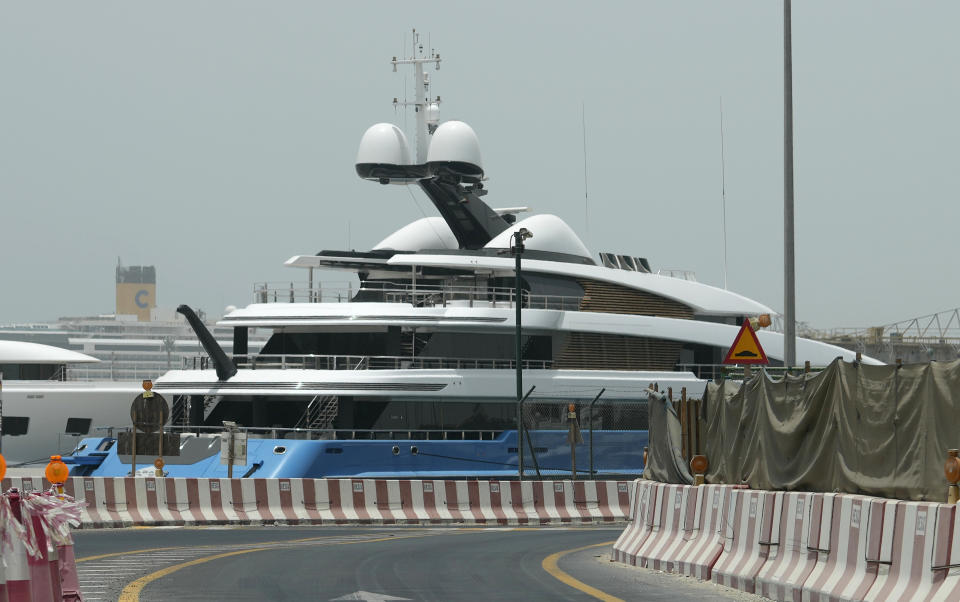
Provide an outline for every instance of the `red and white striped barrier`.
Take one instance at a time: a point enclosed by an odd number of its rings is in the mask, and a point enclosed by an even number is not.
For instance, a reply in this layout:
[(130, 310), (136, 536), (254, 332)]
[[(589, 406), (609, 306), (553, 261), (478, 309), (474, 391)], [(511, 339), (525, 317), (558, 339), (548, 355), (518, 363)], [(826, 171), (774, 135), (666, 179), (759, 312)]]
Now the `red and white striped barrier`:
[(630, 522), (614, 545), (612, 560), (691, 575), (779, 600), (960, 600), (960, 509), (957, 505), (891, 500), (855, 495), (750, 491), (722, 485), (686, 486), (636, 481)]
[(674, 556), (671, 554), (678, 545), (683, 543), (687, 525), (693, 522), (692, 514), (695, 509), (696, 492), (693, 488), (683, 485), (663, 485), (657, 490), (658, 502), (651, 533), (638, 550), (636, 554), (636, 565), (651, 569), (672, 572)]
[(942, 602), (960, 600), (960, 512), (957, 505), (939, 506), (936, 518), (936, 536), (932, 570), (942, 571), (944, 575), (943, 581), (938, 589), (928, 598), (933, 601)]
[[(951, 539), (952, 520), (944, 520), (938, 525), (938, 512), (944, 505), (920, 502), (888, 501), (885, 506), (894, 508), (893, 540), (888, 563), (881, 557), (877, 577), (865, 598), (871, 600), (910, 600), (923, 599), (942, 585), (946, 576), (946, 569), (934, 569), (934, 544), (938, 535), (942, 542)], [(949, 544), (943, 546), (947, 553)]]
[[(69, 601), (83, 600), (79, 590), (70, 534), (71, 525), (79, 523), (80, 507), (72, 498), (47, 492), (39, 494), (11, 491), (0, 495), (0, 575), (0, 598), (3, 602)], [(67, 576), (65, 588), (63, 576)]]
[[(440, 481), (361, 479), (195, 479), (173, 478), (99, 478), (77, 477), (68, 480), (64, 491), (87, 503), (82, 515), (82, 526), (88, 528), (140, 525), (231, 524), (279, 523), (284, 524), (484, 524), (507, 525), (540, 524), (575, 524), (622, 521), (627, 518), (630, 505), (629, 482), (619, 481)], [(41, 489), (44, 485), (42, 479), (5, 479), (4, 486)]]
[(815, 544), (818, 550), (816, 564), (804, 583), (802, 595), (802, 600), (816, 602), (839, 599), (850, 600), (863, 600), (876, 578), (880, 560), (885, 558), (884, 562), (889, 562), (893, 537), (893, 514), (886, 515), (887, 500), (857, 495), (834, 495), (831, 499), (825, 495), (823, 508), (824, 524), (829, 513), (829, 525), (821, 528), (819, 541)]
[(673, 553), (678, 560), (677, 567), (679, 573), (703, 580), (710, 580), (712, 576), (712, 569), (723, 550), (726, 530), (725, 517), (732, 496), (733, 486), (725, 485), (703, 485), (698, 488), (693, 515), (692, 529), (689, 538)]
[(712, 569), (712, 581), (750, 593), (755, 592), (755, 579), (766, 560), (769, 553), (775, 496), (774, 492), (766, 492), (751, 490), (732, 490), (730, 504), (726, 517), (725, 538), (723, 551)]
[(820, 543), (822, 535), (825, 547), (829, 541), (833, 496), (813, 493), (777, 492), (775, 496), (769, 554), (756, 579), (756, 589), (758, 594), (777, 600), (801, 601), (803, 584), (816, 565), (819, 550), (829, 553), (829, 548), (821, 548)]
[(0, 517), (3, 521), (2, 527), (4, 531), (3, 538), (0, 568), (3, 573), (3, 582), (0, 586), (0, 601), (32, 600), (31, 575), (27, 551), (20, 534), (15, 532), (11, 533), (10, 527), (18, 520), (13, 518), (7, 496), (0, 496)]
[(635, 564), (637, 551), (652, 531), (653, 518), (656, 508), (656, 492), (663, 485), (655, 482), (643, 480), (636, 480), (633, 485), (632, 500), (629, 513), (630, 523), (615, 543), (611, 555), (613, 560), (628, 564)]

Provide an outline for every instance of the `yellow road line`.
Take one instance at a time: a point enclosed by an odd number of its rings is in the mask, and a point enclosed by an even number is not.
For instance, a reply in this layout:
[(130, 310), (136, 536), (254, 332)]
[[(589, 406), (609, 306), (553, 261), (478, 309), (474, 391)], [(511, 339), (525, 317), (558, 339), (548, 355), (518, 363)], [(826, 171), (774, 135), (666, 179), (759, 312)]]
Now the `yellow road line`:
[(556, 579), (573, 588), (605, 602), (625, 602), (620, 598), (618, 598), (586, 584), (578, 580), (567, 573), (558, 568), (558, 561), (565, 555), (583, 550), (592, 548), (612, 545), (615, 541), (609, 541), (554, 553), (547, 557), (542, 562), (542, 568), (549, 574)]
[[(184, 568), (232, 556), (277, 549), (279, 547), (259, 547), (250, 549), (238, 550), (195, 559), (159, 570), (144, 576), (128, 584), (121, 593), (118, 602), (139, 602), (139, 596), (144, 587), (150, 583)], [(332, 542), (328, 545), (343, 545), (389, 541), (411, 538), (425, 537), (429, 534), (419, 534), (421, 535), (393, 536), (376, 539)], [(296, 540), (250, 544), (261, 546), (272, 544), (296, 543), (317, 540), (330, 539), (329, 535), (326, 537), (308, 538)]]

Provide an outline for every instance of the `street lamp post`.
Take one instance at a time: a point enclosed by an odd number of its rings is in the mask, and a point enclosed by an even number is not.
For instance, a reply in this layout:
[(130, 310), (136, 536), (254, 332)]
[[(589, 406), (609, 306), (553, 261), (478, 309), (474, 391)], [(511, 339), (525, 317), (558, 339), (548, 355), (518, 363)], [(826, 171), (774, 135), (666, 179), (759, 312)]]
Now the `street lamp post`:
[(515, 257), (515, 284), (514, 299), (516, 315), (515, 320), (515, 353), (516, 375), (517, 423), (519, 477), (522, 481), (524, 470), (524, 449), (523, 440), (522, 401), (523, 397), (522, 386), (522, 338), (521, 303), (522, 284), (521, 267), (521, 255), (525, 248), (524, 241), (534, 235), (525, 228), (521, 228), (512, 234), (511, 250)]

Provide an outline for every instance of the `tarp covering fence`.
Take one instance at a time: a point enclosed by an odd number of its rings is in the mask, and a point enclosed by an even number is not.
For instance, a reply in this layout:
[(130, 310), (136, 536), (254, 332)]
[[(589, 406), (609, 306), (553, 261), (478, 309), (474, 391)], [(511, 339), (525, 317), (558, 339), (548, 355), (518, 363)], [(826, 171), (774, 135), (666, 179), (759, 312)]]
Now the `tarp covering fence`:
[[(709, 466), (706, 478), (709, 483), (745, 484), (762, 489), (858, 493), (902, 499), (943, 501), (947, 493), (943, 467), (947, 449), (960, 447), (960, 362), (873, 366), (836, 360), (820, 372), (774, 380), (761, 371), (741, 385), (730, 381), (708, 385), (698, 418)], [(649, 477), (667, 482), (687, 483), (689, 476), (676, 469), (674, 430), (680, 426), (675, 412), (663, 411), (662, 421), (676, 425), (661, 425), (655, 404), (651, 403)], [(663, 438), (654, 435), (654, 426), (665, 429)]]

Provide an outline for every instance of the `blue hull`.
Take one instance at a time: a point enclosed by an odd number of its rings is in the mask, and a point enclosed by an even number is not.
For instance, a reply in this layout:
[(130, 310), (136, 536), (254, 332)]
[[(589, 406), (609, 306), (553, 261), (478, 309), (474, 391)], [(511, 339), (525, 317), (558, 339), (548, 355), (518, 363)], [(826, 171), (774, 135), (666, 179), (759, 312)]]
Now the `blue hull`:
[[(517, 431), (506, 431), (494, 440), (324, 440), (248, 439), (247, 464), (234, 466), (233, 477), (282, 478), (361, 477), (427, 479), (450, 478), (516, 478), (518, 471)], [(639, 475), (643, 469), (643, 449), (648, 443), (648, 431), (603, 431), (594, 431), (593, 456), (595, 473), (602, 475)], [(89, 438), (82, 441), (75, 454), (63, 458), (71, 465), (71, 476), (117, 477), (130, 475), (131, 466), (128, 457), (121, 459), (114, 444), (104, 451), (109, 439)], [(189, 445), (203, 448), (204, 457), (194, 457), (190, 463), (183, 463), (186, 458), (165, 458), (164, 475), (170, 477), (223, 478), (227, 477), (227, 465), (221, 464), (219, 439), (199, 439)], [(568, 476), (571, 471), (571, 455), (566, 430), (542, 430), (529, 432), (537, 450), (536, 459), (543, 476)], [(576, 446), (577, 471), (580, 476), (590, 475), (590, 448), (588, 440)], [(144, 475), (153, 471), (153, 456), (139, 456), (137, 473)], [(525, 475), (537, 475), (529, 449), (525, 453)]]

